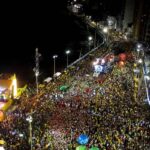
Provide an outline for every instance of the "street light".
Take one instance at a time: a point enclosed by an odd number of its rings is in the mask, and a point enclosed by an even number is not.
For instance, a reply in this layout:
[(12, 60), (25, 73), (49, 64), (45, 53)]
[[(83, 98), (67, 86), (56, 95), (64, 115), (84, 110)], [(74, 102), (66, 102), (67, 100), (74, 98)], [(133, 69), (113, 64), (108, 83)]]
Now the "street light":
[(105, 36), (105, 40), (107, 43), (107, 45), (109, 41), (109, 37), (108, 33), (109, 35), (108, 27), (104, 27), (103, 30), (103, 32)]
[(59, 56), (57, 55), (53, 55), (54, 63), (54, 76), (55, 74), (55, 59)]
[(23, 138), (21, 137), (25, 136), (21, 133), (19, 135), (19, 137)]
[(108, 28), (106, 27), (104, 27), (103, 30), (104, 33), (108, 33)]
[(68, 50), (65, 52), (67, 56), (67, 68), (68, 66), (68, 56), (71, 52), (72, 51)]
[(90, 47), (92, 43), (93, 39), (93, 37), (91, 36), (88, 37), (89, 50), (89, 52), (91, 48)]
[(137, 47), (139, 50), (142, 46), (142, 44), (138, 43), (137, 46)]
[(39, 71), (37, 70), (35, 71), (36, 83), (36, 89), (38, 95), (38, 81)]
[(29, 122), (29, 126), (30, 136), (29, 142), (31, 147), (31, 150), (32, 150), (32, 123), (33, 119), (31, 115), (27, 117), (26, 120), (27, 121)]
[(39, 70), (39, 57), (41, 57), (41, 54), (38, 52), (38, 48), (36, 48), (35, 51), (35, 63), (36, 65), (34, 69), (33, 70), (35, 73), (36, 82), (36, 86), (37, 96), (38, 94), (38, 84)]
[(93, 39), (92, 36), (89, 36), (88, 39), (90, 41)]
[(139, 63), (141, 64), (143, 62), (142, 59), (139, 59), (138, 62)]
[(135, 49), (138, 51), (136, 52), (140, 52), (141, 49), (139, 48)]

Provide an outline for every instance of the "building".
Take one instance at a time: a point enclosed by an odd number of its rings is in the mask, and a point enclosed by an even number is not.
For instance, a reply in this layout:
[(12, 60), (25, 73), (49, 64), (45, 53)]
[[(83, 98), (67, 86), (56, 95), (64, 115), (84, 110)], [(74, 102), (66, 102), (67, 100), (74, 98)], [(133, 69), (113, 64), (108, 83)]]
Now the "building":
[(149, 6), (150, 8), (150, 2), (147, 0), (136, 0), (135, 4), (134, 15), (134, 36), (135, 40), (150, 42), (150, 11)]
[(125, 3), (124, 15), (123, 20), (123, 31), (128, 31), (131, 27), (132, 29), (132, 25), (134, 20), (134, 14), (135, 4), (135, 0), (126, 0)]
[(147, 17), (146, 31), (145, 33), (144, 40), (149, 43), (150, 43), (150, 11)]
[(123, 24), (123, 31), (128, 34), (133, 35), (130, 37), (132, 37), (136, 40), (141, 41), (150, 42), (150, 8), (150, 1), (148, 0), (126, 0), (124, 6)]

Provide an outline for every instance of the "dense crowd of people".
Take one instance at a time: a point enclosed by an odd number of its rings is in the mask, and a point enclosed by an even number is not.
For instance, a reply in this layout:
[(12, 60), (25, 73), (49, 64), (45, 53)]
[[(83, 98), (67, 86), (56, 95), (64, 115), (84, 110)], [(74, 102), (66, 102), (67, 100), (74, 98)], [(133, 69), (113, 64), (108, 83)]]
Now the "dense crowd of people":
[[(149, 109), (143, 101), (144, 97), (144, 89), (141, 96), (137, 99), (134, 98), (134, 79), (133, 66), (134, 62), (133, 58), (127, 59), (121, 67), (117, 61), (114, 61), (113, 65), (113, 69), (105, 73), (101, 73), (97, 76), (93, 76), (94, 73), (93, 62), (97, 58), (101, 58), (110, 53), (111, 48), (107, 49), (102, 47), (91, 54), (73, 66), (68, 68), (58, 77), (48, 83), (44, 83), (39, 90), (39, 94), (37, 96), (35, 88), (29, 88), (21, 97), (15, 105), (11, 107), (7, 113), (4, 121), (0, 125), (0, 138), (6, 142), (5, 147), (9, 150), (29, 150), (31, 145), (31, 139), (33, 150), (74, 150), (80, 144), (76, 141), (80, 134), (85, 134), (89, 136), (89, 141), (86, 145), (87, 149), (95, 146), (102, 150), (146, 150), (150, 149), (150, 118)], [(30, 125), (26, 118), (32, 116), (33, 120)], [(60, 87), (64, 86), (64, 88)]]

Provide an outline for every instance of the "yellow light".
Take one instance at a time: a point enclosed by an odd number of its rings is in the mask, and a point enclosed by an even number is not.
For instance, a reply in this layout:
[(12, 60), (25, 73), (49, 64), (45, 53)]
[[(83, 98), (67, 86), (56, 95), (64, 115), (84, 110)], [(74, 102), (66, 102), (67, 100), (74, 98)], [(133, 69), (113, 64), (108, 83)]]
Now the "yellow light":
[(17, 97), (17, 81), (15, 77), (12, 82), (12, 85), (14, 89), (13, 90), (13, 96), (16, 97)]
[(2, 145), (6, 143), (5, 142), (4, 140), (0, 140), (0, 144)]
[(139, 81), (138, 78), (134, 77), (134, 81), (137, 82)]

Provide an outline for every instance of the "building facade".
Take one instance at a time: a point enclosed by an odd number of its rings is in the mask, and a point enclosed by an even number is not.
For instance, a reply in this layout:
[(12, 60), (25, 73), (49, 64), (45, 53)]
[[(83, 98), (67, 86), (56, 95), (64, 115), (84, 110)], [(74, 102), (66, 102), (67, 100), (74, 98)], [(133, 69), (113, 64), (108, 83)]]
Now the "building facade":
[(150, 42), (150, 2), (147, 0), (136, 0), (135, 2), (134, 17), (134, 23), (133, 28), (134, 26), (133, 30), (134, 28), (134, 36), (135, 40)]

